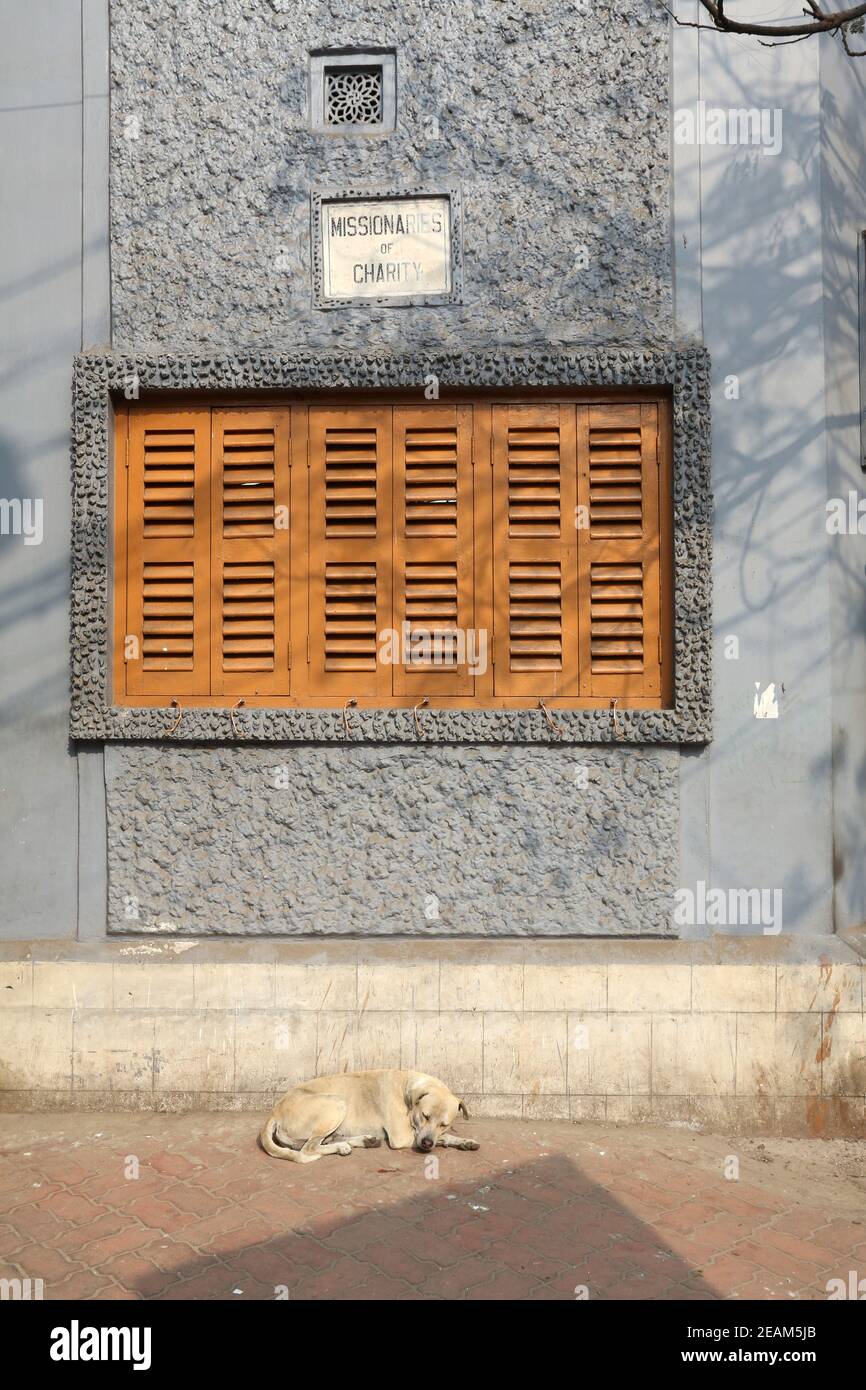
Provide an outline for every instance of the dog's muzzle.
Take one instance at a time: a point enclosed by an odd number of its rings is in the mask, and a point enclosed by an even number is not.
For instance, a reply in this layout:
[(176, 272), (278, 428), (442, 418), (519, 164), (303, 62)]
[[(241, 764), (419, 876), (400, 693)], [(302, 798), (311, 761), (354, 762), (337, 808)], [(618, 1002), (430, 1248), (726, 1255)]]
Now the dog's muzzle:
[(418, 1149), (424, 1152), (430, 1152), (434, 1147), (434, 1139), (429, 1136), (418, 1137), (417, 1144)]

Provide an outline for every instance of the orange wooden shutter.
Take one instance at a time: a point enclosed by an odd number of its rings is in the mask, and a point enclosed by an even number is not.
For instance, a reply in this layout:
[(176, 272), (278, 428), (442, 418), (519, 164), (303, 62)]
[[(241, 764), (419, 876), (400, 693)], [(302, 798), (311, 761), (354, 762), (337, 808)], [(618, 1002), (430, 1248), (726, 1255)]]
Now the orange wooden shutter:
[(498, 405), (493, 407), (493, 569), (495, 642), (494, 689), (498, 696), (572, 697), (578, 693), (578, 653), (575, 418), (574, 405)]
[(581, 611), (581, 694), (626, 699), (631, 696), (657, 696), (661, 693), (660, 564), (658, 406), (654, 403), (622, 405), (578, 406), (578, 501), (584, 524), (578, 534)]
[(471, 407), (431, 406), (394, 410), (393, 547), (394, 623), (402, 660), (393, 666), (394, 695), (472, 695), (474, 683), (467, 657), (472, 655), (467, 644), (474, 624), (472, 430)]
[(351, 697), (388, 697), (391, 692), (391, 668), (379, 660), (380, 637), (391, 627), (391, 487), (392, 453), (390, 408), (311, 408), (309, 414), (309, 694), (312, 699), (343, 701)]
[(212, 483), (213, 513), (211, 659), (212, 694), (246, 696), (290, 693), (290, 542), (291, 496), (288, 409), (232, 409), (213, 412)]
[(179, 411), (140, 410), (130, 413), (128, 439), (127, 606), (126, 633), (133, 656), (125, 662), (127, 694), (175, 696), (209, 694), (210, 554), (210, 412), (207, 408)]

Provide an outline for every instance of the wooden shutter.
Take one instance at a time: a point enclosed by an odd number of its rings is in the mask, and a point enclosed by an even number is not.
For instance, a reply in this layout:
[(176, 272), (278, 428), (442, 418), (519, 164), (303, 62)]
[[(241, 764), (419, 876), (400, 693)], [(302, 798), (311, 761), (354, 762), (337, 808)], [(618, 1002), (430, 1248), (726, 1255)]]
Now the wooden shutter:
[(474, 682), (467, 660), (467, 642), (474, 623), (473, 560), (472, 407), (427, 407), (394, 410), (393, 564), (394, 624), (404, 660), (392, 666), (394, 695), (472, 695)]
[(578, 541), (581, 608), (581, 694), (605, 697), (657, 696), (661, 693), (660, 562), (658, 408), (656, 403), (578, 406), (578, 501), (583, 522)]
[(573, 405), (499, 405), (493, 407), (493, 479), (494, 687), (496, 695), (554, 697), (578, 694), (578, 658), (575, 409)]
[(186, 695), (206, 695), (209, 691), (210, 556), (210, 410), (196, 409), (180, 411), (138, 410), (129, 414), (127, 455), (127, 596), (126, 637), (134, 639), (132, 658), (126, 660), (126, 688), (128, 695), (176, 697)]
[(391, 625), (391, 473), (392, 469), (391, 410), (387, 408), (311, 408), (309, 414), (309, 696), (326, 702), (391, 694), (391, 668), (379, 661), (380, 638)]
[(288, 409), (228, 409), (213, 412), (212, 481), (213, 510), (211, 660), (211, 690), (214, 695), (252, 696), (290, 693), (290, 538), (291, 500)]

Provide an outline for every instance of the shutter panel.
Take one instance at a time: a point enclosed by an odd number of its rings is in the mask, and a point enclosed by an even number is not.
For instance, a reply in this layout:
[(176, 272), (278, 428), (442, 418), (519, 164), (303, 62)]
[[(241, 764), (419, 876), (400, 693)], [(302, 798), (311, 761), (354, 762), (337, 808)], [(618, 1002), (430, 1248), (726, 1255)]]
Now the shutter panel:
[(309, 694), (326, 702), (354, 697), (387, 697), (391, 692), (391, 669), (378, 660), (380, 635), (391, 626), (391, 409), (312, 407), (309, 412)]
[(579, 530), (581, 617), (581, 694), (619, 698), (661, 694), (658, 408), (656, 404), (578, 406), (579, 502), (588, 525)]
[(129, 416), (128, 461), (127, 635), (138, 639), (138, 656), (126, 663), (126, 687), (128, 695), (177, 697), (209, 694), (208, 650), (210, 613), (210, 411), (202, 409), (183, 411), (135, 411)]
[(578, 694), (578, 658), (575, 411), (573, 405), (523, 406), (501, 404), (493, 407), (493, 511), (495, 660), (494, 687), (496, 695), (553, 697)]
[(392, 666), (394, 695), (472, 695), (474, 683), (467, 661), (467, 634), (474, 624), (473, 561), (474, 556), (471, 407), (444, 406), (394, 410), (393, 535), (394, 626), (400, 641), (400, 655), (410, 659)]
[(212, 694), (250, 697), (290, 693), (290, 531), (291, 501), (288, 409), (228, 409), (213, 413), (212, 484), (213, 510), (213, 584), (211, 642)]

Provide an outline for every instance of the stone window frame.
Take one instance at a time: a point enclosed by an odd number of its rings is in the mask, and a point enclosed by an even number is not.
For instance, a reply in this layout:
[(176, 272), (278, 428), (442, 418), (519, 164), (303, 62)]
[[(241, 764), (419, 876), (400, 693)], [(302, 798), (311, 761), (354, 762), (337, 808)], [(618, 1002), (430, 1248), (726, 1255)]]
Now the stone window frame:
[[(354, 49), (339, 48), (313, 50), (309, 57), (309, 98), (310, 130), (336, 138), (359, 135), (364, 137), (387, 135), (396, 131), (397, 115), (397, 57), (395, 48), (369, 47)], [(325, 86), (328, 71), (337, 68), (380, 68), (382, 76), (381, 117), (378, 122), (331, 124), (327, 122)]]
[[(70, 735), (77, 740), (169, 740), (184, 742), (345, 742), (347, 735), (342, 710), (187, 708), (180, 715), (162, 708), (129, 708), (111, 704), (111, 495), (114, 400), (155, 392), (291, 392), (416, 390), (423, 399), (424, 383), (433, 374), (443, 388), (492, 389), (658, 387), (671, 389), (673, 428), (675, 698), (673, 708), (660, 710), (556, 710), (557, 733), (551, 730), (542, 710), (425, 709), (421, 734), (425, 742), (522, 743), (703, 744), (712, 738), (712, 505), (710, 463), (710, 361), (705, 348), (564, 350), (542, 349), (398, 354), (264, 351), (227, 355), (132, 355), (101, 351), (82, 352), (74, 360), (72, 450), (71, 702)], [(353, 709), (348, 737), (357, 742), (414, 743), (420, 739), (411, 709)]]

